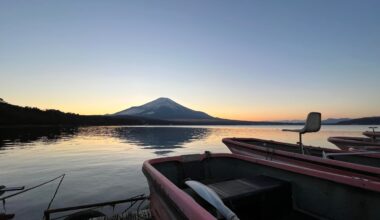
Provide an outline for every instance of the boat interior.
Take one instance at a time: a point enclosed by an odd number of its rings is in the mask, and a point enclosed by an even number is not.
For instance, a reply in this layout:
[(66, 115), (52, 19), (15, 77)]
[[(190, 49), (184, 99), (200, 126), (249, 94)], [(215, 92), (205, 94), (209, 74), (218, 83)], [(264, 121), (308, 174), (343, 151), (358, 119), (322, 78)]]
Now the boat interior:
[[(380, 200), (378, 193), (358, 188), (317, 177), (301, 174), (288, 169), (279, 168), (258, 162), (250, 162), (228, 156), (210, 157), (197, 160), (169, 161), (152, 164), (157, 170), (179, 188), (189, 195), (201, 206), (218, 219), (224, 219), (213, 206), (185, 184), (186, 180), (195, 180), (205, 185), (216, 193), (226, 206), (236, 214), (239, 219), (253, 219), (257, 220), (280, 219), (368, 219), (376, 212), (380, 216), (379, 204), (375, 202)], [(178, 210), (175, 204), (166, 198), (167, 205), (172, 210)], [(182, 219), (178, 211), (177, 218)], [(165, 198), (164, 192), (160, 196)], [(367, 214), (368, 218), (362, 215)]]

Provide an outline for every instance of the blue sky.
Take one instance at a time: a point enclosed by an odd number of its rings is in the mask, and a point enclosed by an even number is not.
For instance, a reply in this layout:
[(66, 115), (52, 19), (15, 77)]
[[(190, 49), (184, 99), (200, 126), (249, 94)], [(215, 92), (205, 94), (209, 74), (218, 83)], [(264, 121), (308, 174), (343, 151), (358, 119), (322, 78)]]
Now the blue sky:
[(325, 117), (355, 117), (380, 115), (380, 24), (380, 1), (308, 1), (304, 0), (276, 1), (46, 1), (17, 1), (0, 1), (0, 97), (15, 104), (57, 109), (84, 114), (99, 114), (112, 113), (134, 105), (139, 105), (162, 96), (171, 98), (184, 105), (220, 117), (253, 120), (292, 119), (302, 118), (310, 111), (321, 111)]

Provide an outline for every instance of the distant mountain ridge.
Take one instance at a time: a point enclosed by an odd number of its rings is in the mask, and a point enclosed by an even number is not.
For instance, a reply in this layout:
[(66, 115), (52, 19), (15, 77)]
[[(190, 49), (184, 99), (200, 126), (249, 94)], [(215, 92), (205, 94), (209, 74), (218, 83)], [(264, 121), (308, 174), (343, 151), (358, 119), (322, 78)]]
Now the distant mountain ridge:
[(349, 120), (345, 121), (338, 122), (337, 125), (380, 125), (380, 116), (375, 116), (373, 117), (366, 117), (354, 119)]
[(329, 118), (325, 120), (322, 120), (322, 124), (336, 124), (344, 121), (353, 120), (350, 118)]
[(140, 106), (135, 106), (121, 111), (112, 115), (118, 116), (122, 116), (126, 115), (160, 119), (165, 120), (210, 120), (215, 118), (205, 113), (200, 111), (196, 111), (181, 105), (170, 99), (162, 97), (147, 103)]
[[(130, 108), (112, 115), (82, 115), (70, 113), (66, 113), (53, 109), (43, 110), (33, 107), (25, 107), (9, 104), (0, 98), (0, 126), (21, 126), (29, 125), (33, 126), (58, 125), (70, 126), (93, 125), (293, 125), (299, 125), (305, 123), (301, 120), (275, 121), (244, 121), (224, 119), (213, 117), (203, 112), (193, 110), (183, 106), (167, 98), (160, 98), (144, 105)], [(345, 125), (380, 125), (380, 116), (375, 117), (369, 117), (345, 120), (344, 118), (332, 119), (325, 119), (322, 124)]]
[[(326, 119), (323, 119), (321, 123), (325, 125), (331, 125), (346, 121), (353, 120), (350, 118), (330, 118)], [(297, 124), (301, 124), (305, 123), (305, 120), (280, 120), (275, 122), (290, 123)]]

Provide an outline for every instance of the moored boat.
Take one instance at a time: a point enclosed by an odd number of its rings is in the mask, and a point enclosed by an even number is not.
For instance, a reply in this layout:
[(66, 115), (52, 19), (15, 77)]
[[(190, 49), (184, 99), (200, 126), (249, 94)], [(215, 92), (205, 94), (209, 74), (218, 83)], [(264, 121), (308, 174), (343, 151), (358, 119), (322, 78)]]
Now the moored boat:
[(368, 137), (369, 138), (359, 137), (330, 137), (329, 136), (328, 141), (334, 144), (339, 148), (343, 150), (348, 150), (375, 151), (380, 151), (380, 132), (376, 132), (375, 129), (378, 127), (368, 127), (373, 130), (371, 131), (366, 131), (362, 133), (363, 135)]
[(374, 131), (379, 127), (368, 127), (373, 130), (371, 131), (366, 131), (362, 133), (363, 135), (368, 137), (372, 139), (374, 141), (375, 141), (380, 138), (380, 132)]
[[(362, 174), (372, 176), (376, 178), (380, 178), (380, 153), (372, 154), (356, 154), (344, 151), (318, 147), (307, 146), (303, 146), (303, 153), (298, 144), (293, 144), (269, 140), (266, 140), (254, 138), (225, 138), (221, 141), (228, 147), (232, 153), (244, 155), (286, 163), (293, 164), (301, 164), (304, 166), (315, 169), (329, 169), (333, 172), (351, 172), (361, 176)], [(326, 155), (329, 155), (327, 160)], [(348, 154), (341, 154), (344, 152)]]
[(366, 131), (362, 133), (363, 135), (376, 140), (376, 139), (380, 139), (380, 132), (376, 131), (377, 132), (370, 131)]
[(374, 140), (370, 138), (358, 137), (330, 137), (329, 136), (328, 141), (334, 144), (339, 148), (343, 150), (380, 150), (380, 141), (374, 141)]
[(304, 166), (277, 162), (233, 154), (211, 154), (207, 153), (200, 155), (189, 155), (154, 159), (144, 162), (143, 171), (149, 183), (151, 213), (155, 219), (195, 219), (199, 220), (232, 219), (341, 219), (347, 220), (360, 219), (380, 219), (380, 182), (360, 177), (354, 178), (350, 175), (334, 173), (323, 169), (312, 169)]

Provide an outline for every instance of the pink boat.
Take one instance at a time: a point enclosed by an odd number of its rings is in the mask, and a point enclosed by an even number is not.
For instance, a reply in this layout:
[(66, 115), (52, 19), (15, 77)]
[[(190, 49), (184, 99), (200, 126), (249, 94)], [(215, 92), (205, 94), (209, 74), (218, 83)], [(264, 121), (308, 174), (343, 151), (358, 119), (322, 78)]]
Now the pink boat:
[(200, 155), (189, 155), (161, 158), (145, 161), (143, 165), (143, 171), (148, 181), (150, 192), (150, 207), (153, 218), (159, 220), (183, 219), (198, 220), (206, 220), (227, 219), (231, 220), (246, 219), (264, 220), (271, 219), (306, 219), (343, 219), (348, 220), (361, 219), (376, 220), (380, 219), (380, 182), (369, 177), (355, 177), (355, 173), (338, 173), (332, 172), (327, 168), (322, 167), (315, 169), (305, 166), (301, 162), (297, 165), (261, 159), (234, 154), (214, 154), (207, 153)]
[(304, 145), (303, 148), (304, 153), (303, 154), (298, 144), (292, 144), (270, 140), (266, 140), (255, 138), (225, 138), (221, 141), (228, 147), (232, 153), (275, 161), (285, 163), (293, 164), (297, 165), (301, 164), (309, 168), (326, 170), (328, 169), (332, 172), (340, 173), (345, 172), (354, 173), (357, 175), (363, 175), (372, 176), (377, 179), (380, 178), (380, 153), (374, 154), (356, 154), (352, 152)]
[(332, 137), (328, 138), (328, 141), (334, 144), (339, 148), (343, 150), (348, 150), (375, 151), (380, 151), (380, 132), (377, 132), (374, 130), (378, 127), (368, 127), (373, 130), (371, 131), (367, 131), (363, 132), (363, 135), (368, 137), (369, 138), (359, 137)]
[[(379, 177), (380, 169), (380, 152), (372, 151), (360, 152), (344, 151), (333, 149), (309, 146), (302, 144), (302, 135), (313, 132), (319, 131), (321, 124), (321, 114), (317, 112), (310, 112), (307, 117), (306, 122), (304, 127), (300, 129), (284, 129), (284, 131), (289, 131), (299, 133), (299, 142), (295, 144), (280, 142), (271, 140), (267, 140), (255, 138), (224, 138), (223, 143), (234, 153), (286, 163), (295, 164), (301, 163), (305, 166), (313, 168), (320, 166), (326, 166), (322, 169), (329, 169), (336, 170), (333, 172), (342, 172), (346, 170), (354, 173), (361, 174), (364, 172), (368, 175)], [(377, 150), (372, 147), (367, 150)]]
[(330, 137), (329, 136), (328, 141), (334, 144), (339, 148), (343, 150), (380, 150), (380, 141), (374, 141), (374, 140), (370, 138), (358, 137)]
[(366, 136), (370, 138), (374, 141), (377, 141), (375, 140), (380, 138), (380, 132), (375, 131), (375, 129), (379, 128), (377, 127), (370, 127), (369, 128), (373, 130), (371, 131), (367, 131), (363, 132), (363, 135)]
[(364, 133), (363, 131), (363, 135), (373, 139), (379, 139), (380, 137), (380, 132), (365, 131)]

